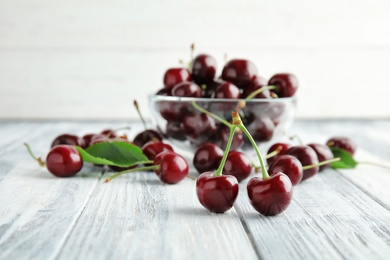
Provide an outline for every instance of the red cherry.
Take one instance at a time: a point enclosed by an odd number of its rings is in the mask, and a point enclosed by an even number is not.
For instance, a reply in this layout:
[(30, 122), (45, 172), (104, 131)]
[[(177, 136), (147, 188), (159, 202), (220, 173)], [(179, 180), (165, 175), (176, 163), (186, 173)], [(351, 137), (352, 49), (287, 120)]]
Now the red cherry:
[(193, 61), (192, 66), (192, 77), (194, 81), (195, 82), (200, 85), (209, 83), (213, 81), (216, 74), (216, 68), (217, 66), (216, 61), (212, 56), (205, 54), (199, 54), (201, 55), (197, 55)]
[(217, 169), (220, 163), (223, 156), (223, 151), (220, 147), (215, 144), (210, 142), (208, 142), (201, 144), (196, 150), (193, 159), (193, 164), (196, 169), (199, 173), (202, 173), (206, 171), (212, 171)]
[(49, 172), (58, 177), (69, 177), (73, 176), (78, 173), (81, 169), (83, 165), (82, 159), (79, 153), (75, 147), (70, 145), (56, 145), (51, 149), (46, 158), (46, 166)]
[[(274, 144), (268, 149), (267, 154), (270, 154), (274, 152), (278, 152), (277, 153), (276, 155), (281, 155), (285, 154), (287, 150), (291, 147), (291, 145), (287, 143), (286, 143), (279, 142)], [(273, 162), (272, 161), (276, 158), (276, 156), (273, 156), (267, 159), (268, 166), (269, 165)]]
[(88, 148), (91, 144), (91, 141), (92, 137), (96, 134), (89, 133), (91, 134), (86, 134), (82, 136), (83, 142), (84, 143), (83, 148), (84, 149)]
[(269, 79), (268, 84), (269, 85), (273, 85), (277, 87), (274, 91), (280, 98), (283, 97), (291, 97), (294, 95), (298, 88), (298, 81), (295, 75), (288, 73), (278, 73), (280, 74), (276, 74)]
[(236, 177), (229, 175), (215, 176), (213, 171), (212, 171), (202, 173), (197, 179), (196, 184), (196, 190), (198, 199), (201, 204), (202, 205), (211, 212), (218, 213), (223, 213), (229, 210), (233, 206), (236, 199), (238, 195), (239, 187)]
[(332, 147), (336, 147), (344, 150), (348, 152), (352, 155), (355, 153), (357, 146), (356, 142), (350, 138), (341, 136), (337, 136), (330, 138), (326, 143), (327, 146)]
[(188, 69), (184, 68), (169, 68), (165, 73), (163, 79), (164, 87), (169, 90), (170, 90), (176, 85), (181, 82), (186, 81), (191, 81), (191, 75)]
[[(226, 125), (222, 124), (220, 124), (217, 129), (217, 133), (213, 142), (223, 149), (225, 148), (229, 138), (230, 130)], [(245, 142), (244, 134), (240, 131), (236, 131), (235, 135), (233, 137), (232, 143), (230, 149), (233, 150), (237, 150), (243, 147), (243, 146)]]
[(253, 138), (256, 142), (264, 142), (269, 141), (272, 139), (275, 127), (275, 126), (273, 122), (269, 117), (265, 116), (258, 116), (251, 121), (247, 127), (248, 130), (251, 134)]
[[(333, 159), (334, 157), (332, 152), (329, 147), (323, 144), (313, 143), (307, 144), (314, 150), (317, 155), (319, 162), (320, 162)], [(320, 166), (319, 167), (319, 171), (322, 171), (330, 167), (331, 165), (331, 163), (330, 163)]]
[[(249, 84), (247, 88), (245, 88), (241, 96), (242, 98), (246, 98), (247, 97), (255, 91), (262, 88), (262, 87), (267, 86), (267, 81), (263, 78), (258, 76)], [(272, 98), (271, 91), (267, 89), (264, 90), (253, 97), (254, 98)]]
[(162, 152), (169, 151), (173, 152), (174, 151), (172, 147), (168, 144), (164, 143), (160, 141), (149, 141), (149, 142), (145, 144), (142, 148), (142, 151), (146, 157), (150, 160), (154, 160), (157, 155)]
[(223, 174), (226, 175), (232, 175), (236, 177), (238, 181), (239, 182), (240, 182), (248, 177), (252, 171), (252, 163), (248, 156), (243, 153), (244, 152), (236, 151), (229, 151), (226, 161), (223, 168)]
[(189, 140), (195, 144), (200, 144), (210, 139), (213, 134), (215, 134), (216, 128), (216, 123), (214, 119), (210, 116), (204, 113), (199, 114), (189, 114), (183, 117), (183, 128), (186, 135)]
[(192, 82), (185, 81), (180, 83), (179, 83), (172, 88), (172, 96), (185, 97), (201, 97), (201, 88), (196, 84)]
[(159, 166), (159, 168), (154, 170), (157, 176), (165, 183), (170, 184), (174, 184), (179, 182), (187, 176), (189, 169), (187, 161), (180, 155), (174, 152), (169, 151), (165, 151), (160, 153), (155, 157), (153, 165), (155, 166)]
[[(319, 163), (317, 155), (313, 149), (309, 146), (294, 146), (292, 147), (286, 151), (286, 153), (295, 157), (301, 162), (302, 166), (315, 165)], [(317, 166), (312, 168), (304, 170), (303, 172), (303, 176), (301, 181), (303, 181), (315, 175), (319, 171), (319, 167)]]
[(239, 88), (233, 84), (229, 82), (225, 82), (221, 84), (215, 89), (215, 90), (211, 98), (218, 98), (235, 99), (239, 99), (241, 94)]
[(222, 78), (223, 80), (231, 82), (238, 87), (242, 89), (245, 89), (252, 81), (252, 80), (256, 78), (257, 73), (257, 69), (255, 65), (251, 61), (243, 59), (233, 59), (226, 63), (223, 69), (222, 74)]
[(254, 177), (248, 182), (247, 187), (248, 196), (250, 200), (253, 207), (260, 213), (266, 216), (273, 216), (279, 214), (285, 210), (289, 205), (292, 199), (293, 190), (293, 186), (288, 176), (281, 172), (279, 172), (272, 175), (268, 178), (264, 180), (258, 177)]
[(136, 145), (140, 147), (141, 147), (145, 144), (150, 141), (162, 141), (163, 139), (163, 138), (162, 134), (152, 129), (149, 129), (142, 131), (135, 136), (133, 142)]
[(81, 138), (76, 135), (70, 134), (64, 134), (57, 136), (53, 141), (50, 147), (53, 147), (59, 145), (67, 145), (78, 146), (83, 147), (84, 145), (83, 139)]
[(303, 171), (301, 162), (295, 157), (290, 155), (278, 155), (269, 166), (268, 171), (270, 175), (275, 174), (279, 172), (283, 172), (285, 174), (290, 178), (292, 185), (295, 185), (301, 182), (303, 175)]

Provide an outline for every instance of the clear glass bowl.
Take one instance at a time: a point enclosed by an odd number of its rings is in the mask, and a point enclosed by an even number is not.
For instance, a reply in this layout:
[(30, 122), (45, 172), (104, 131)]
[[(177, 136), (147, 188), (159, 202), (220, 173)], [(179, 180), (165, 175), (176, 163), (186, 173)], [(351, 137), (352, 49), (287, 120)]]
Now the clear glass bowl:
[[(238, 104), (243, 104), (244, 99), (222, 99), (178, 97), (158, 95), (150, 95), (149, 102), (151, 113), (151, 120), (154, 128), (158, 130), (164, 135), (165, 139), (177, 152), (186, 153), (189, 157), (193, 156), (197, 146), (205, 142), (215, 142), (224, 150), (229, 131), (227, 127), (219, 121), (211, 117), (207, 116), (194, 107), (193, 102), (202, 108), (222, 118), (231, 124), (231, 112), (236, 110)], [(245, 106), (239, 110), (242, 121), (255, 140), (262, 153), (266, 151), (270, 145), (286, 137), (295, 117), (297, 101), (296, 96), (288, 98), (262, 99), (252, 99), (244, 102)], [(254, 151), (248, 139), (240, 133), (235, 135), (236, 141), (233, 142), (232, 149), (242, 150), (253, 158)]]

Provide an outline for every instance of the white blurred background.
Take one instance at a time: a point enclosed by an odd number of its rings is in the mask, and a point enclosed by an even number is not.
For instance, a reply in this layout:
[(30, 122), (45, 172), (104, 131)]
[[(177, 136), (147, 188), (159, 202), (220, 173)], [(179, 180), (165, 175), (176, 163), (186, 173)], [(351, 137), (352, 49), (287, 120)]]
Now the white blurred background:
[(252, 60), (257, 66), (259, 74), (267, 78), (278, 72), (290, 72), (295, 74), (300, 82), (297, 118), (389, 118), (390, 114), (390, 0), (337, 0), (321, 1), (257, 0), (225, 1), (153, 0), (106, 0), (70, 0), (66, 1), (50, 0), (0, 0), (0, 119), (138, 119), (138, 115), (132, 104), (133, 99), (137, 99), (145, 116), (150, 118), (147, 96), (162, 87), (162, 78), (166, 68), (178, 66), (180, 58), (189, 62), (191, 42), (196, 44), (195, 53), (207, 53), (215, 56), (221, 72), (225, 54), (229, 58), (246, 58)]

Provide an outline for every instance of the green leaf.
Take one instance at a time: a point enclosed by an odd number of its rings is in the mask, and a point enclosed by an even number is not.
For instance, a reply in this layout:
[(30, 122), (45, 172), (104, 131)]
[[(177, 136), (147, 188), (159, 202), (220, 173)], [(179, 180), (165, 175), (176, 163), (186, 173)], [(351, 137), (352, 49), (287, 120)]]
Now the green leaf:
[(76, 147), (82, 157), (83, 161), (95, 164), (108, 165), (118, 166), (122, 167), (126, 167), (146, 162), (148, 159), (143, 153), (141, 149), (137, 146), (126, 142), (118, 141), (113, 142), (103, 142), (95, 144), (91, 146), (84, 150), (80, 147)]
[(337, 161), (332, 163), (331, 166), (333, 169), (340, 169), (338, 168), (345, 169), (349, 169), (354, 168), (357, 166), (358, 162), (354, 160), (353, 156), (348, 152), (342, 149), (335, 147), (330, 147), (331, 150), (335, 158), (338, 157), (340, 158), (340, 161)]

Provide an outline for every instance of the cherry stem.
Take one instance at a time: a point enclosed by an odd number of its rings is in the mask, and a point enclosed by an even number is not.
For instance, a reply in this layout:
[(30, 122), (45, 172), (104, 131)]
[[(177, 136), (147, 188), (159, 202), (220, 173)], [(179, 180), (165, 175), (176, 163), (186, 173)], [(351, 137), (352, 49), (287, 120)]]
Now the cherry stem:
[(331, 159), (320, 162), (317, 164), (315, 164), (304, 166), (301, 168), (304, 170), (310, 169), (318, 166), (322, 166), (333, 162), (339, 161), (342, 159), (338, 157)]
[(364, 164), (376, 166), (384, 168), (390, 170), (390, 166), (379, 163), (366, 161), (360, 161), (356, 162), (360, 165), (360, 164)]
[(275, 156), (279, 154), (281, 149), (277, 149), (275, 150), (270, 153), (266, 155), (266, 159), (268, 159)]
[(33, 159), (37, 161), (40, 166), (43, 167), (45, 166), (45, 162), (42, 161), (41, 157), (36, 157), (32, 151), (30, 147), (27, 143), (24, 143), (24, 144), (26, 147), (28, 152)]
[(147, 130), (147, 126), (145, 121), (140, 111), (138, 103), (135, 99), (133, 102), (134, 106), (136, 109), (142, 122), (144, 126), (145, 130)]
[(299, 144), (302, 145), (304, 144), (302, 140), (299, 135), (295, 134), (295, 135), (290, 136), (290, 140), (292, 140), (297, 139)]
[(226, 125), (227, 127), (232, 128), (233, 125), (231, 124), (227, 121), (221, 117), (201, 107), (194, 101), (192, 101), (192, 106), (201, 112), (202, 112), (212, 117), (222, 123)]
[(223, 156), (218, 168), (215, 173), (214, 176), (219, 177), (217, 176), (222, 176), (223, 169), (229, 152), (237, 126), (236, 125), (232, 125), (232, 127), (230, 127), (230, 131), (229, 136), (224, 152)]
[(150, 165), (152, 166), (147, 166), (135, 168), (119, 172), (107, 178), (104, 182), (106, 183), (119, 176), (123, 174), (139, 171), (143, 171), (154, 170), (159, 169), (160, 165)]
[(257, 155), (260, 163), (262, 174), (262, 178), (265, 179), (269, 178), (269, 175), (267, 170), (262, 156), (257, 145), (252, 136), (246, 128), (242, 122), (238, 112), (232, 112), (233, 120), (233, 125), (235, 125), (239, 127), (244, 133), (247, 137), (251, 143), (256, 152)]
[(247, 101), (253, 98), (258, 94), (266, 90), (273, 90), (277, 88), (276, 86), (272, 85), (268, 86), (264, 86), (254, 91), (244, 99)]

